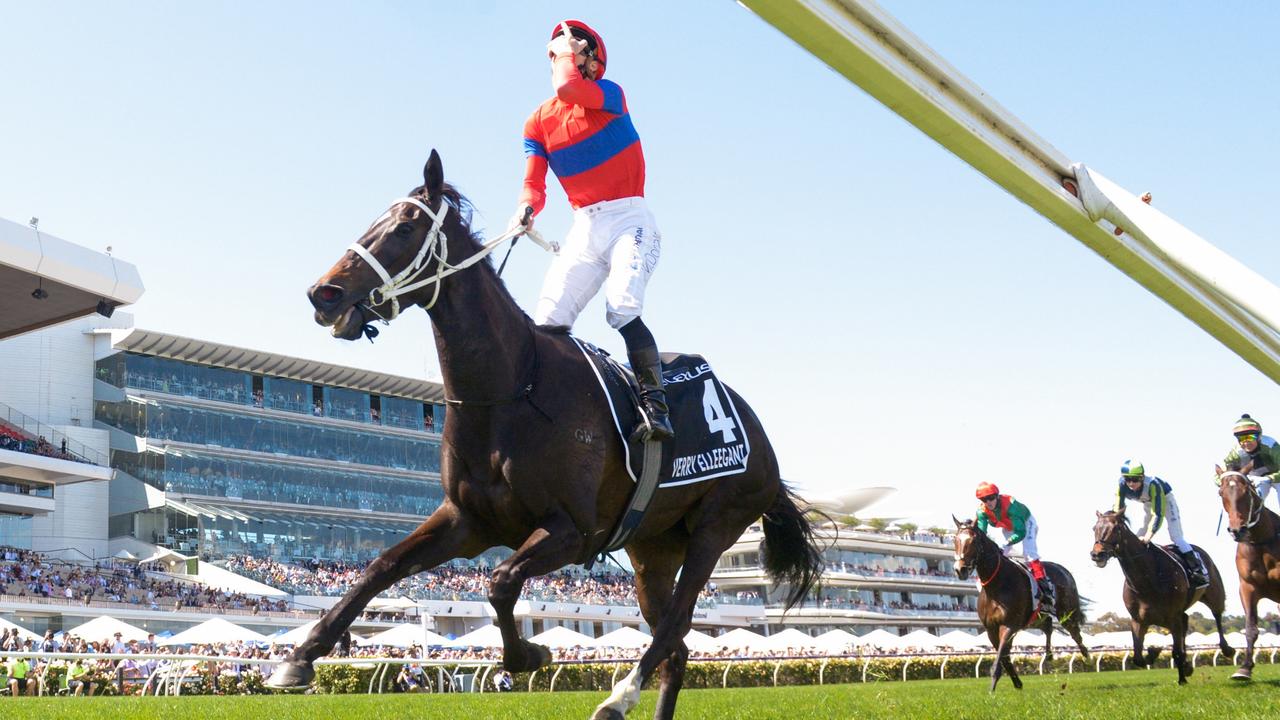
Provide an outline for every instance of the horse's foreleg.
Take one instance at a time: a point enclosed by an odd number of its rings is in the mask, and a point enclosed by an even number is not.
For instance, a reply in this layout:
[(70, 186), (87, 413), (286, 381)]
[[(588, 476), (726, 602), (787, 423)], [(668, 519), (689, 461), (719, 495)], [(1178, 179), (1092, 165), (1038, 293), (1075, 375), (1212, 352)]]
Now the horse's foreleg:
[(526, 579), (556, 570), (574, 561), (582, 551), (583, 537), (567, 515), (557, 514), (544, 520), (520, 548), (494, 570), (490, 583), (489, 601), (496, 611), (496, 622), (503, 638), (503, 666), (512, 673), (530, 671), (549, 664), (552, 659), (549, 648), (529, 643), (521, 638), (514, 617), (514, 608)]
[(1254, 644), (1258, 635), (1257, 620), (1258, 622), (1257, 607), (1260, 597), (1253, 587), (1243, 581), (1240, 586), (1240, 594), (1245, 613), (1245, 629), (1244, 633), (1246, 640), (1245, 656), (1240, 666), (1232, 676), (1233, 679), (1244, 680), (1251, 680), (1254, 663)]
[(1186, 660), (1186, 651), (1185, 638), (1187, 630), (1188, 618), (1185, 612), (1180, 614), (1175, 619), (1174, 623), (1175, 627), (1171, 628), (1173, 660), (1178, 670), (1179, 684), (1186, 684), (1188, 676), (1194, 671)]
[(456, 507), (445, 503), (404, 540), (385, 551), (371, 563), (352, 587), (315, 625), (306, 639), (276, 669), (266, 683), (274, 688), (300, 688), (309, 684), (314, 675), (313, 661), (327, 654), (359, 614), (374, 597), (400, 579), (436, 566), (454, 558), (474, 555), (489, 547), (472, 535), (468, 523)]
[(1148, 666), (1148, 661), (1143, 654), (1144, 639), (1147, 628), (1146, 624), (1135, 619), (1131, 619), (1131, 633), (1133, 648), (1133, 661), (1135, 666), (1144, 668)]
[(1017, 675), (1009, 656), (1012, 644), (1012, 640), (1017, 631), (1009, 626), (999, 626), (999, 640), (996, 644), (997, 657), (992, 666), (990, 692), (994, 693), (1001, 675), (1006, 672), (1010, 675), (1011, 680), (1016, 688), (1021, 689), (1021, 682)]

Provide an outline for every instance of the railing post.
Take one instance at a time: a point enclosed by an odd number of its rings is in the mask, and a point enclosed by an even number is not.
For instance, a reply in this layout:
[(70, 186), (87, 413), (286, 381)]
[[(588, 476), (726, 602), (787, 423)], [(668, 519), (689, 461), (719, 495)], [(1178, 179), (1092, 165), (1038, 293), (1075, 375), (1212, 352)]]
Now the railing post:
[(914, 658), (908, 656), (902, 668), (902, 680), (905, 682), (907, 679), (907, 670), (909, 666)]
[(825, 657), (820, 665), (818, 678), (820, 686), (824, 684), (824, 675), (825, 669), (829, 663), (831, 659), (830, 657)]
[(1122, 657), (1121, 667), (1122, 672), (1127, 670), (1127, 660), (1131, 653), (1131, 651), (1125, 651)]
[(865, 683), (866, 679), (867, 671), (871, 657), (869, 655), (864, 657), (864, 661), (861, 673), (861, 682)]
[(779, 660), (775, 662), (775, 666), (774, 671), (772, 675), (772, 683), (774, 687), (777, 687), (777, 677), (780, 670), (782, 666), (783, 660)]
[(940, 667), (940, 679), (945, 679), (945, 669), (950, 656), (944, 656)]
[(557, 668), (551, 679), (549, 686), (549, 692), (554, 692), (555, 684), (560, 674), (565, 666), (564, 664), (559, 664)]

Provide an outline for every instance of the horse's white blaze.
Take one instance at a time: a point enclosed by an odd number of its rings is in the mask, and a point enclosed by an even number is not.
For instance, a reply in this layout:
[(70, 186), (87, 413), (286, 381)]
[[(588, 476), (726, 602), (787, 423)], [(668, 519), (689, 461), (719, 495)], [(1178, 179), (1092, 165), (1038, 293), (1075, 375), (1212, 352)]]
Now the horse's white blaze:
[(614, 686), (612, 693), (608, 699), (597, 707), (597, 711), (609, 708), (616, 710), (626, 716), (631, 708), (638, 704), (641, 689), (638, 673), (640, 664), (636, 663), (631, 672)]

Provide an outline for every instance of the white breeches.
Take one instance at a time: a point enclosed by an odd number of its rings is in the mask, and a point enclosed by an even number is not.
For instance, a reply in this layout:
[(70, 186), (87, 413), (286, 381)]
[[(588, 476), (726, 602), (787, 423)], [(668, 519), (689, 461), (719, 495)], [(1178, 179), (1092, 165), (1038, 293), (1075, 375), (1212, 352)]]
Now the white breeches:
[[(1026, 523), (1025, 534), (1021, 542), (1023, 556), (1028, 560), (1040, 560), (1037, 545), (1038, 526), (1033, 516), (1029, 517)], [(1006, 541), (1012, 536), (1012, 531), (1003, 530)]]
[(603, 285), (605, 291), (607, 322), (616, 330), (641, 315), (646, 286), (659, 261), (661, 249), (661, 234), (643, 198), (635, 197), (602, 202), (575, 210), (573, 223), (559, 255), (554, 259), (545, 279), (533, 318), (537, 324), (572, 326), (578, 315)]
[(1182, 554), (1190, 551), (1191, 547), (1184, 537), (1181, 525), (1178, 506), (1172, 494), (1166, 494), (1165, 499), (1166, 504), (1165, 521), (1170, 539)]

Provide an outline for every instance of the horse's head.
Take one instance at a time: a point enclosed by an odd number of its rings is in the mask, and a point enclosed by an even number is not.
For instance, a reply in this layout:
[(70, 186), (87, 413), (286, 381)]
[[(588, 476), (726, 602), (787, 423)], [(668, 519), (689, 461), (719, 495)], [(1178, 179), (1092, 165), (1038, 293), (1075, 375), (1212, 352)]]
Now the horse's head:
[(343, 255), (336, 264), (308, 290), (307, 295), (315, 310), (316, 323), (330, 328), (335, 337), (351, 340), (361, 337), (367, 324), (375, 319), (391, 320), (399, 314), (401, 305), (429, 304), (439, 291), (440, 277), (435, 277), (448, 255), (450, 238), (443, 230), (447, 226), (453, 234), (471, 237), (462, 217), (448, 217), (449, 211), (458, 209), (463, 201), (444, 181), (441, 159), (433, 149), (424, 168), (424, 183), (404, 198), (395, 201)]
[(1104, 567), (1112, 556), (1116, 554), (1119, 549), (1128, 520), (1123, 509), (1119, 511), (1110, 511), (1105, 513), (1097, 512), (1097, 520), (1094, 527), (1094, 533), (1095, 539), (1090, 556), (1098, 567)]
[(1234, 464), (1225, 470), (1221, 466), (1216, 466), (1219, 495), (1228, 520), (1228, 531), (1237, 542), (1245, 541), (1250, 530), (1261, 520), (1263, 507), (1261, 498), (1248, 475), (1253, 467), (1252, 460), (1242, 468)]
[(973, 520), (961, 521), (952, 516), (957, 529), (954, 539), (954, 547), (955, 551), (954, 560), (955, 571), (959, 579), (966, 580), (976, 567), (979, 551), (979, 534)]

